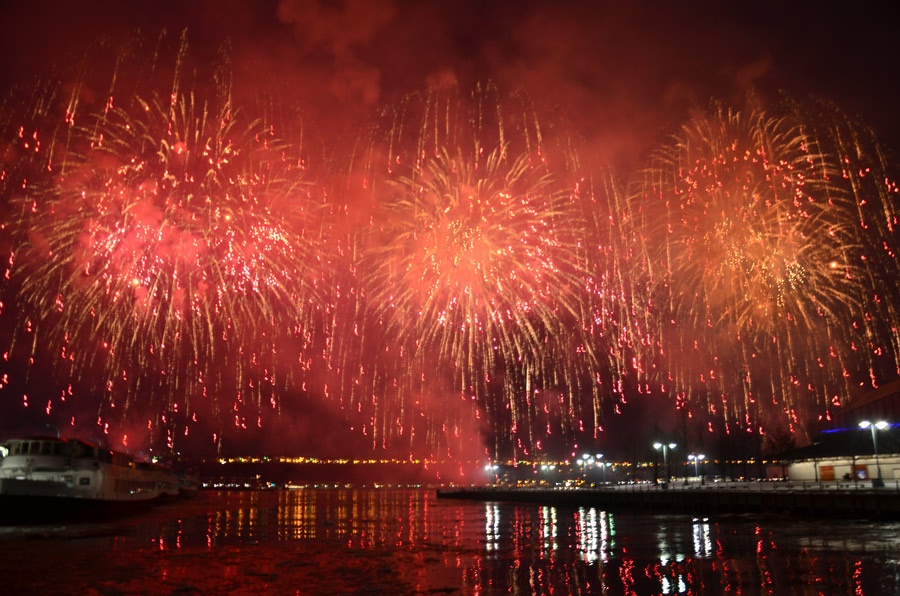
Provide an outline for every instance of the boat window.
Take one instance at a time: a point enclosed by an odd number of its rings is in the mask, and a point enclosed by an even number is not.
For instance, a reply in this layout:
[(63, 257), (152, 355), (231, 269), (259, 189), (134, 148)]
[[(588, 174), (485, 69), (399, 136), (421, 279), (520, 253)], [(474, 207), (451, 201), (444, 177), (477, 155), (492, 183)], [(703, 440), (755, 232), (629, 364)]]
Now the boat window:
[(39, 454), (40, 452), (40, 445), (41, 443), (37, 441), (34, 441), (30, 443), (29, 453), (32, 454)]
[(86, 486), (86, 485), (90, 485), (90, 477), (80, 477), (79, 480), (79, 485)]
[(42, 442), (41, 445), (41, 454), (52, 454), (53, 452), (53, 443), (49, 442)]
[(57, 455), (61, 454), (62, 446), (62, 444), (58, 442), (54, 442), (53, 444), (52, 442), (52, 454)]
[(94, 450), (93, 446), (85, 443), (80, 442), (75, 444), (75, 457), (83, 458), (90, 457), (94, 457)]

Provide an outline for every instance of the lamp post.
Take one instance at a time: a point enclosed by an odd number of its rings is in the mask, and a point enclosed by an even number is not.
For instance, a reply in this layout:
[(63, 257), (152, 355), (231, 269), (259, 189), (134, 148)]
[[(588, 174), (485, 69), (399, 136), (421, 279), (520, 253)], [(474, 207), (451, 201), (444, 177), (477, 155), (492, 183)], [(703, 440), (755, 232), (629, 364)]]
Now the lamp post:
[[(700, 476), (698, 469), (699, 462), (706, 459), (704, 454), (688, 454), (688, 459), (692, 461), (694, 465), (695, 469), (695, 476)], [(703, 479), (701, 476), (700, 480), (701, 484), (703, 483)]]
[(487, 464), (484, 469), (488, 473), (489, 477), (489, 482), (492, 484), (499, 481), (499, 476), (498, 472), (499, 466), (496, 464)]
[(677, 446), (675, 443), (671, 443), (665, 444), (657, 442), (653, 444), (654, 449), (658, 450), (662, 449), (664, 460), (664, 464), (666, 476), (663, 486), (665, 489), (668, 485), (669, 479), (670, 477), (668, 465), (667, 454), (668, 449), (673, 449)]
[(872, 480), (872, 484), (873, 488), (883, 487), (884, 485), (883, 480), (881, 475), (880, 464), (878, 456), (876, 430), (882, 430), (888, 427), (890, 425), (884, 420), (873, 423), (867, 420), (865, 420), (859, 423), (860, 428), (866, 429), (866, 428), (870, 429), (873, 445), (873, 449), (876, 463), (877, 477)]
[[(598, 453), (594, 455), (586, 453), (581, 456), (583, 458), (577, 460), (578, 465), (582, 466), (582, 473), (586, 481), (587, 479), (587, 470), (596, 465), (599, 467), (603, 465), (600, 460), (603, 458), (603, 453)], [(605, 481), (605, 469), (604, 471), (604, 483)]]
[(596, 453), (589, 461), (602, 469), (602, 482), (604, 485), (606, 481), (605, 476), (605, 463), (601, 461), (605, 454), (600, 453)]
[(602, 461), (604, 454), (600, 453), (596, 453), (595, 455), (591, 456), (587, 454), (583, 456), (587, 465), (591, 466), (595, 465), (601, 469), (602, 477), (602, 483), (605, 484), (606, 482), (606, 467), (611, 464), (606, 463)]

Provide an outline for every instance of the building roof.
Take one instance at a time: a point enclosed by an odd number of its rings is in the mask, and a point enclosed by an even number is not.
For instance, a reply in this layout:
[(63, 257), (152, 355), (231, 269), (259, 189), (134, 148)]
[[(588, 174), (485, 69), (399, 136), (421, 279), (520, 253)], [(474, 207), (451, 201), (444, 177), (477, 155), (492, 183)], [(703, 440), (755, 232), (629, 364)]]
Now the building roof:
[(854, 398), (844, 407), (834, 412), (833, 419), (833, 428), (853, 427), (861, 421), (866, 419), (875, 420), (885, 420), (892, 423), (900, 421), (900, 378), (875, 388)]
[[(874, 448), (871, 431), (857, 427), (847, 428), (823, 432), (818, 435), (814, 444), (808, 446), (795, 449), (779, 454), (778, 459), (790, 461), (860, 456), (870, 456), (874, 454)], [(876, 440), (879, 455), (889, 455), (900, 454), (900, 422), (884, 430), (876, 431)]]
[(857, 397), (849, 402), (842, 412), (848, 412), (890, 396), (896, 394), (900, 394), (900, 378), (894, 380)]

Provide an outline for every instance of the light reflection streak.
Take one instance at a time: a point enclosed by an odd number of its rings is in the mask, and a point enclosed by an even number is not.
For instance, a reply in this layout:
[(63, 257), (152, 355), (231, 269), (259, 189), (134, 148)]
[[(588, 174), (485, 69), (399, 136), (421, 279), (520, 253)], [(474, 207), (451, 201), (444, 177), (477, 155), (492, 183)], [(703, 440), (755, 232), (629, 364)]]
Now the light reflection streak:
[(600, 561), (606, 561), (610, 557), (613, 546), (611, 538), (612, 515), (606, 512), (598, 512), (596, 508), (579, 508), (576, 518), (576, 535), (578, 539), (578, 545), (585, 561), (590, 564)]
[(500, 536), (499, 532), (500, 522), (500, 516), (499, 507), (495, 504), (485, 504), (485, 515), (486, 519), (485, 530), (486, 535), (485, 548), (488, 551), (497, 550), (499, 547), (499, 542)]
[(597, 517), (595, 508), (586, 509), (584, 508), (579, 508), (577, 520), (577, 532), (579, 547), (583, 554), (585, 561), (589, 563), (595, 562), (599, 557), (598, 550), (599, 542), (598, 538)]
[[(177, 578), (183, 572), (169, 555), (183, 553), (220, 559), (222, 553), (243, 553), (246, 544), (264, 550), (268, 567), (277, 570), (309, 569), (349, 558), (392, 571), (390, 580), (417, 593), (439, 592), (451, 588), (469, 594), (736, 594), (758, 585), (763, 593), (776, 594), (797, 589), (831, 587), (846, 593), (878, 595), (873, 586), (899, 573), (894, 529), (882, 529), (879, 537), (856, 542), (856, 532), (846, 530), (825, 536), (795, 537), (772, 522), (733, 520), (722, 527), (708, 519), (677, 516), (646, 517), (605, 512), (589, 506), (570, 510), (553, 507), (493, 502), (475, 505), (435, 499), (422, 490), (309, 490), (225, 492), (197, 498), (216, 505), (212, 509), (199, 506), (195, 515), (181, 513), (153, 531), (139, 548), (156, 551), (164, 574)], [(309, 552), (309, 548), (327, 558), (314, 563), (284, 553)], [(114, 549), (124, 552), (136, 539), (134, 534), (117, 539)]]
[(692, 527), (693, 531), (693, 536), (694, 552), (695, 556), (704, 558), (712, 556), (712, 542), (710, 538), (710, 527), (708, 518), (694, 519)]
[(558, 546), (557, 541), (557, 511), (555, 507), (541, 507), (541, 532), (542, 556), (546, 556), (553, 557)]

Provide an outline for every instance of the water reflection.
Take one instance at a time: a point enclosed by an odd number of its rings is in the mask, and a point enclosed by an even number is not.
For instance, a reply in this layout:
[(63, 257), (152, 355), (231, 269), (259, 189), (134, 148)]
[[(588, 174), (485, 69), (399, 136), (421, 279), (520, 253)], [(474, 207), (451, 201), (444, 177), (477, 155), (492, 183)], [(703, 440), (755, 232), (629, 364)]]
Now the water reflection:
[(699, 519), (695, 518), (692, 525), (693, 535), (693, 555), (700, 558), (709, 558), (712, 554), (712, 541), (710, 537), (710, 526), (708, 518)]
[(553, 559), (553, 555), (558, 547), (557, 542), (557, 528), (556, 507), (540, 507), (540, 513), (541, 543), (542, 547), (541, 552), (542, 557)]
[[(900, 584), (900, 524), (733, 516), (716, 518), (615, 514), (592, 507), (571, 508), (439, 500), (426, 490), (338, 490), (201, 493), (194, 501), (162, 507), (122, 525), (56, 529), (55, 538), (36, 542), (29, 536), (0, 531), (0, 558), (12, 573), (12, 588), (26, 586), (31, 593), (75, 593), (105, 582), (106, 592), (144, 592), (152, 585), (154, 593), (186, 591), (257, 594), (261, 592), (315, 594), (355, 592), (364, 587), (385, 593), (538, 594), (736, 594), (849, 593), (874, 596)], [(60, 574), (40, 573), (36, 567), (60, 569)]]
[(587, 564), (595, 563), (599, 560), (604, 561), (608, 559), (615, 546), (611, 539), (614, 534), (612, 516), (606, 512), (600, 512), (595, 508), (582, 508), (575, 513), (576, 535), (578, 548)]
[(495, 504), (487, 504), (485, 507), (486, 526), (485, 535), (486, 535), (485, 546), (486, 551), (490, 552), (499, 550), (500, 532), (499, 534), (500, 520), (499, 507)]

